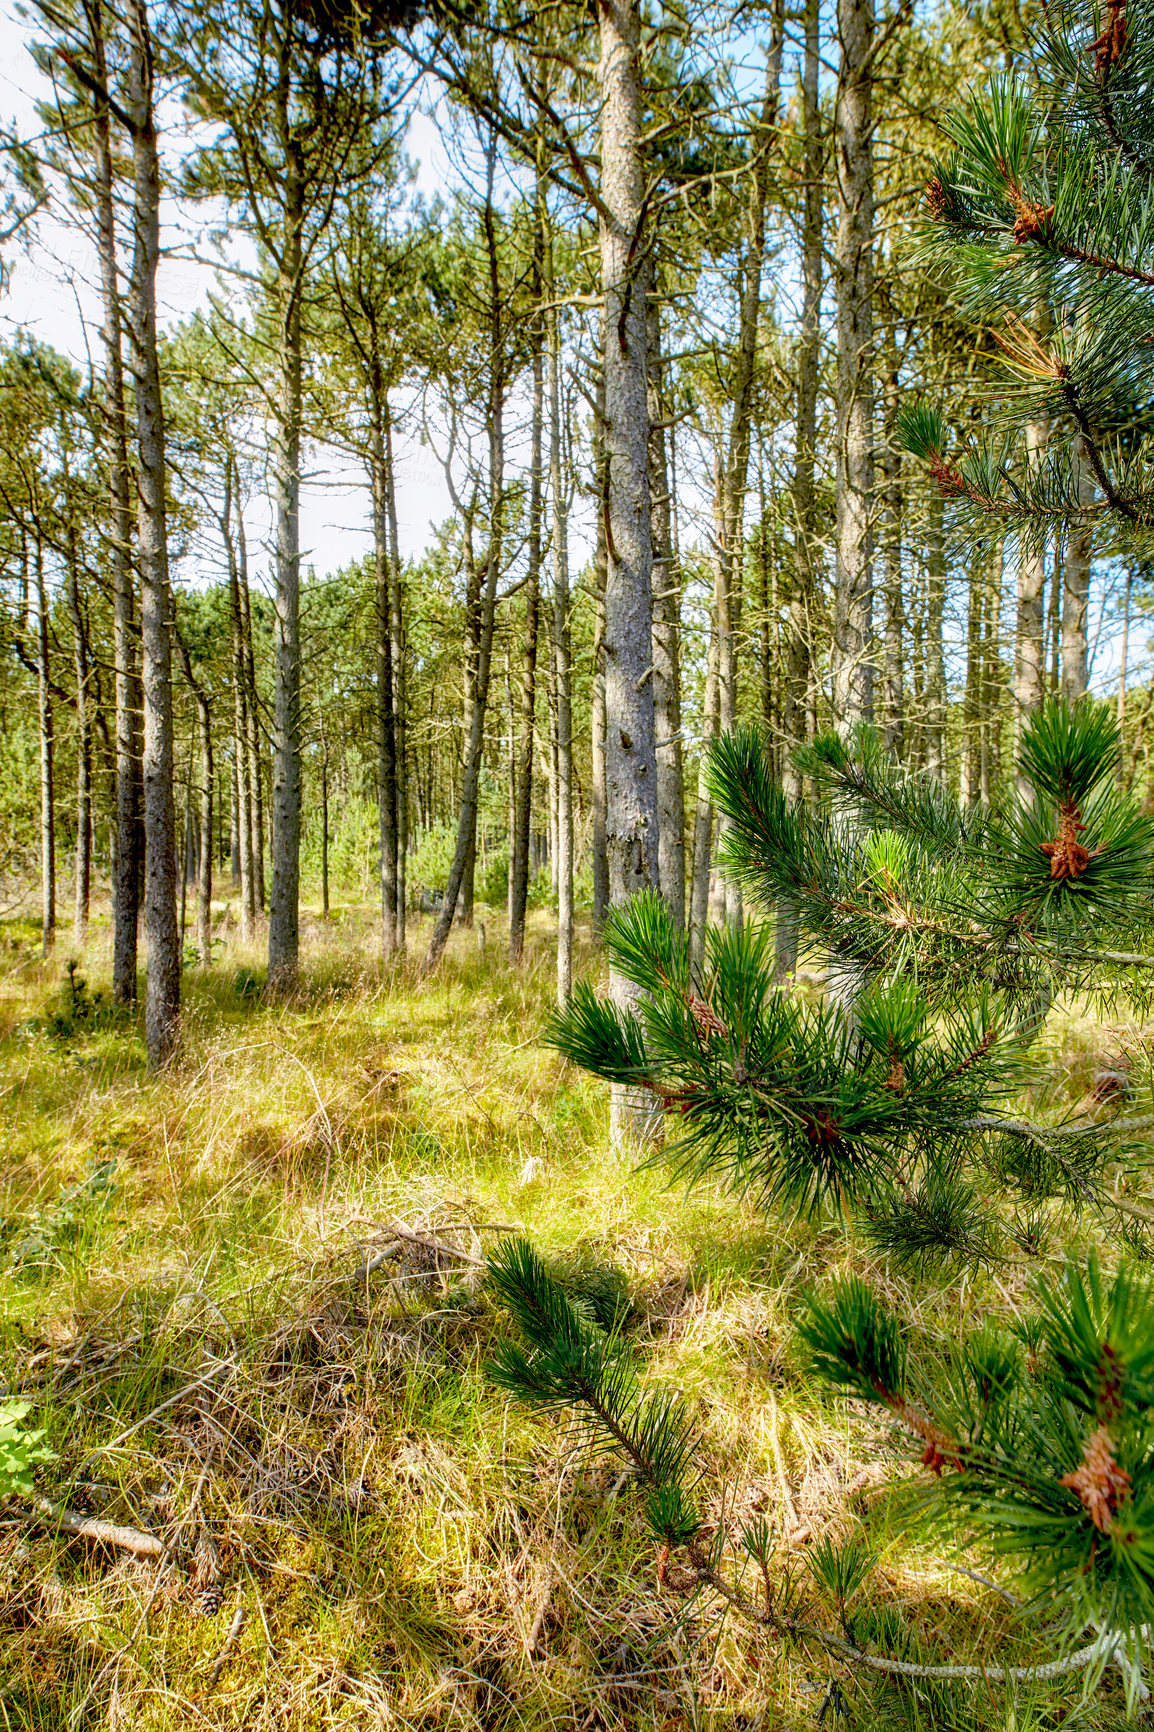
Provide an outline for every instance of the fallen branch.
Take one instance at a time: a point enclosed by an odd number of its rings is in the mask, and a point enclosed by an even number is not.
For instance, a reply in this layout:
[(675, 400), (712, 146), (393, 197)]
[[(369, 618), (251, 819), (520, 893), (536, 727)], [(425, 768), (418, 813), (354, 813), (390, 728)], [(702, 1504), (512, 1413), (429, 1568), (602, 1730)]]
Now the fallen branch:
[(1115, 1632), (1103, 1632), (1092, 1643), (1065, 1656), (1038, 1664), (1006, 1667), (980, 1664), (927, 1665), (867, 1653), (853, 1643), (821, 1629), (774, 1613), (773, 1608), (759, 1609), (737, 1586), (726, 1581), (699, 1546), (692, 1543), (689, 1549), (698, 1584), (712, 1587), (719, 1596), (750, 1622), (803, 1642), (814, 1641), (833, 1657), (885, 1674), (932, 1680), (978, 1680), (993, 1683), (1047, 1681), (1093, 1665), (1125, 1660), (1125, 1635)]
[(396, 1239), (384, 1247), (373, 1256), (361, 1264), (355, 1271), (352, 1278), (355, 1283), (360, 1284), (370, 1275), (389, 1262), (396, 1259), (406, 1247), (403, 1241)]
[(554, 1584), (554, 1570), (551, 1562), (548, 1568), (544, 1585), (527, 1639), (527, 1654), (530, 1659), (535, 1658), (543, 1633)]
[[(433, 1253), (443, 1255), (478, 1268), (487, 1266), (485, 1259), (460, 1249), (437, 1237), (417, 1232), (395, 1221), (384, 1230), (398, 1239)], [(387, 1245), (381, 1255), (385, 1261), (396, 1253)]]
[(214, 1661), (205, 1686), (204, 1698), (208, 1697), (215, 1688), (236, 1644), (246, 1620), (247, 1612), (243, 1599), (240, 1599), (223, 1644)]
[(165, 1545), (159, 1538), (136, 1529), (78, 1515), (68, 1509), (55, 1505), (49, 1499), (38, 1497), (31, 1508), (20, 1509), (16, 1512), (23, 1520), (97, 1543), (128, 1551), (139, 1557), (163, 1557)]

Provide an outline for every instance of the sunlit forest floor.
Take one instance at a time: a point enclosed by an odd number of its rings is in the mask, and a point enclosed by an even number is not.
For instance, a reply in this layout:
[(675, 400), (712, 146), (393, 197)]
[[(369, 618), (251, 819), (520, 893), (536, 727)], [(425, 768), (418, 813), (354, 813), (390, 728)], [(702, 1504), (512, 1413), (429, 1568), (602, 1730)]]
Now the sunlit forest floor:
[[(301, 988), (287, 1003), (262, 998), (260, 955), (230, 948), (211, 970), (188, 973), (182, 1058), (167, 1075), (148, 1077), (139, 1026), (94, 999), (108, 978), (107, 928), (96, 925), (80, 988), (64, 986), (68, 930), (46, 964), (30, 923), (0, 926), (0, 1091), (4, 1145), (0, 1194), (0, 1380), (28, 1400), (57, 1453), (38, 1485), (57, 1507), (157, 1536), (162, 1555), (145, 1557), (0, 1513), (0, 1710), (5, 1728), (532, 1728), (1000, 1728), (1121, 1725), (1123, 1695), (1115, 1673), (1084, 1703), (1078, 1677), (1035, 1688), (871, 1680), (749, 1629), (688, 1589), (676, 1558), (662, 1580), (631, 1486), (564, 1415), (548, 1422), (509, 1405), (486, 1378), (486, 1359), (505, 1322), (488, 1301), (478, 1261), (503, 1230), (527, 1230), (551, 1256), (620, 1269), (633, 1299), (628, 1328), (653, 1377), (690, 1392), (701, 1416), (703, 1502), (734, 1531), (762, 1516), (779, 1537), (780, 1585), (792, 1576), (798, 1611), (836, 1628), (804, 1561), (815, 1538), (862, 1529), (877, 1563), (848, 1612), (855, 1639), (904, 1658), (988, 1664), (1040, 1662), (1037, 1633), (981, 1575), (997, 1567), (959, 1550), (951, 1534), (913, 1538), (890, 1488), (904, 1458), (866, 1418), (806, 1386), (790, 1323), (801, 1290), (849, 1264), (887, 1284), (913, 1326), (947, 1323), (952, 1308), (1012, 1309), (1031, 1278), (1026, 1266), (957, 1278), (896, 1276), (830, 1222), (782, 1226), (707, 1185), (686, 1194), (660, 1167), (610, 1152), (603, 1088), (565, 1067), (539, 1040), (553, 994), (550, 917), (535, 914), (526, 967), (506, 966), (501, 917), (486, 916), (488, 943), (457, 932), (441, 972), (423, 981), (412, 963), (381, 971), (369, 910), (307, 921)], [(1108, 1033), (1068, 1018), (1054, 1057), (1055, 1086), (1076, 1099)], [(580, 964), (596, 968), (586, 933)]]

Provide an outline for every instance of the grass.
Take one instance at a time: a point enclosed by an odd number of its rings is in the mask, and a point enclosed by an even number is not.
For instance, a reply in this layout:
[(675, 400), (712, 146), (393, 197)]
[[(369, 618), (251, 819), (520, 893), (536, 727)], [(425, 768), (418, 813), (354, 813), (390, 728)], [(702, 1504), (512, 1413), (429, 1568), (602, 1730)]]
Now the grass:
[[(538, 1037), (553, 994), (548, 919), (535, 916), (526, 966), (509, 970), (494, 917), (486, 949), (459, 932), (439, 974), (422, 981), (412, 964), (378, 965), (369, 914), (348, 909), (338, 923), (310, 923), (299, 992), (275, 1004), (258, 994), (261, 958), (231, 946), (211, 970), (188, 973), (181, 1061), (158, 1079), (147, 1074), (138, 1022), (90, 1001), (108, 973), (106, 930), (93, 934), (82, 997), (62, 988), (66, 943), (44, 964), (32, 928), (11, 922), (0, 933), (0, 1089), (5, 1144), (0, 1202), (0, 1378), (30, 1400), (58, 1455), (40, 1484), (57, 1505), (160, 1535), (167, 1550), (158, 1564), (0, 1514), (0, 1718), (6, 1729), (244, 1727), (249, 1732), (396, 1727), (631, 1729), (853, 1727), (995, 1729), (1122, 1724), (1122, 1690), (1110, 1679), (1084, 1704), (1077, 1678), (1034, 1691), (865, 1681), (811, 1653), (786, 1649), (689, 1594), (675, 1559), (663, 1583), (630, 1486), (573, 1422), (540, 1420), (506, 1404), (485, 1377), (486, 1358), (502, 1326), (472, 1263), (504, 1228), (528, 1231), (546, 1252), (614, 1264), (630, 1285), (633, 1335), (654, 1376), (687, 1390), (701, 1416), (703, 1498), (715, 1523), (766, 1519), (777, 1538), (777, 1566), (809, 1616), (835, 1623), (804, 1560), (815, 1541), (861, 1533), (876, 1562), (847, 1611), (857, 1637), (908, 1657), (999, 1663), (1040, 1657), (1004, 1599), (952, 1565), (989, 1572), (989, 1562), (914, 1539), (888, 1487), (905, 1473), (884, 1432), (805, 1383), (790, 1325), (802, 1289), (850, 1266), (885, 1282), (916, 1328), (966, 1307), (1012, 1304), (1017, 1276), (968, 1283), (898, 1276), (828, 1223), (780, 1225), (707, 1185), (686, 1194), (609, 1146), (604, 1091), (544, 1050)], [(1095, 1031), (1082, 1022), (1068, 1032), (1068, 1088), (1084, 1088)], [(398, 1221), (422, 1238), (365, 1274)], [(580, 965), (597, 968), (586, 936)]]

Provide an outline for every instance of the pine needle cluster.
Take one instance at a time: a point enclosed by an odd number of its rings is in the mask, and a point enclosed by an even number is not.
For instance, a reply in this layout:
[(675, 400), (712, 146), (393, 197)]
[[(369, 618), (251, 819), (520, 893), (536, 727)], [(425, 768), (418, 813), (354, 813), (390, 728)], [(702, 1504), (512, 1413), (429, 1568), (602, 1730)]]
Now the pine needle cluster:
[[(1011, 390), (987, 417), (984, 433), (953, 450), (942, 415), (928, 406), (904, 416), (903, 443), (924, 460), (962, 522), (994, 517), (1029, 534), (1064, 525), (1148, 535), (1154, 523), (1151, 459), (1154, 415), (1154, 11), (1149, 0), (1112, 0), (1095, 7), (1059, 1), (1043, 8), (1043, 23), (1024, 64), (992, 80), (967, 109), (944, 122), (952, 149), (934, 166), (926, 191), (927, 224), (921, 256), (944, 273), (965, 312), (994, 332), (1012, 379)], [(1025, 426), (1048, 425), (1046, 449), (1023, 461)]]

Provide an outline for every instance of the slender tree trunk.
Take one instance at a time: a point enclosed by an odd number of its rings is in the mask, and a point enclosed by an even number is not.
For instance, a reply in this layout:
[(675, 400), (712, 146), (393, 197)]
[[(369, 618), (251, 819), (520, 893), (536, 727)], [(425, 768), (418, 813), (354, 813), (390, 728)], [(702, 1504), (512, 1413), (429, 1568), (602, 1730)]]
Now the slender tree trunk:
[(322, 755), (321, 770), (321, 805), (322, 827), (321, 849), (322, 859), (322, 918), (328, 920), (330, 911), (329, 865), (329, 796), (328, 779), (329, 757), (327, 740), (322, 723), (321, 734)]
[(706, 777), (708, 743), (717, 737), (719, 709), (719, 636), (715, 614), (712, 619), (708, 651), (703, 716), (703, 745), (695, 813), (690, 901), (690, 923), (689, 938), (691, 967), (695, 977), (700, 979), (704, 961), (706, 928), (708, 923), (710, 872), (712, 853), (714, 815)]
[[(229, 827), (228, 860), (233, 890), (240, 890), (240, 834), (238, 766), (239, 757), (238, 740), (234, 733), (232, 754), (230, 760)], [(220, 862), (223, 870), (224, 856), (223, 831), (222, 829)], [(221, 793), (223, 799), (223, 783)]]
[[(744, 522), (752, 425), (753, 391), (765, 245), (765, 225), (771, 149), (777, 127), (784, 28), (784, 0), (775, 0), (762, 118), (754, 140), (755, 158), (750, 183), (743, 289), (740, 308), (737, 349), (731, 388), (731, 421), (726, 459), (720, 487), (720, 542), (717, 559), (716, 619), (718, 639), (718, 723), (720, 732), (729, 733), (736, 725), (738, 710), (738, 669), (737, 648), (744, 560)], [(732, 923), (741, 919), (740, 888), (727, 880), (725, 887), (725, 916)], [(723, 817), (718, 836), (727, 826)]]
[(247, 542), (239, 499), (236, 522), (237, 569), (241, 610), (246, 679), (245, 712), (247, 735), (245, 758), (249, 789), (250, 845), (252, 876), (253, 919), (264, 912), (266, 903), (264, 861), (264, 809), (261, 758), (261, 736), (259, 706), (256, 681), (252, 610), (247, 561)]
[(391, 561), (389, 600), (391, 659), (393, 682), (394, 787), (396, 848), (395, 948), (403, 954), (406, 944), (406, 895), (408, 836), (407, 750), (406, 742), (407, 704), (404, 617), (404, 597), (396, 505), (396, 481), (391, 414), (386, 393), (385, 408), (386, 506), (389, 526)]
[[(1044, 534), (1020, 539), (1017, 552), (1017, 602), (1014, 683), (1014, 733), (1017, 740), (1026, 721), (1041, 703), (1045, 694), (1045, 570), (1046, 547)], [(1028, 467), (1035, 467), (1043, 461), (1049, 432), (1048, 424), (1041, 418), (1028, 424), (1026, 434), (1026, 459)], [(1017, 779), (1018, 797), (1024, 803), (1030, 803), (1034, 798), (1032, 786), (1020, 773)]]
[(489, 152), (487, 197), (484, 214), (489, 274), (489, 401), (487, 414), (489, 451), (489, 535), (479, 607), (476, 670), (465, 754), (457, 838), (444, 899), (423, 965), (429, 971), (440, 961), (451, 927), (456, 905), (474, 861), (479, 787), (484, 741), (484, 726), (490, 682), (497, 585), (502, 555), (504, 496), (504, 414), (505, 376), (504, 331), (495, 218), (492, 198), (495, 144)]
[(1116, 703), (1119, 750), (1117, 779), (1119, 787), (1124, 788), (1126, 781), (1126, 768), (1125, 725), (1131, 607), (1134, 570), (1132, 565), (1128, 565), (1125, 577), (1123, 619), (1118, 690)]
[[(602, 0), (599, 7), (600, 55), (598, 78), (601, 109), (601, 249), (604, 331), (607, 568), (604, 637), (606, 713), (606, 839), (611, 904), (621, 906), (636, 892), (659, 886), (654, 701), (650, 671), (652, 642), (652, 550), (649, 484), (645, 283), (649, 242), (645, 232), (645, 180), (640, 79), (640, 12), (638, 0)], [(614, 1089), (610, 1115), (615, 1136), (640, 1127), (647, 1114), (627, 1089)], [(636, 988), (612, 969), (609, 988), (616, 1005), (627, 1010), (637, 998)]]
[[(385, 957), (391, 956), (397, 945), (397, 797), (395, 704), (391, 616), (392, 562), (390, 558), (386, 471), (387, 459), (382, 422), (378, 413), (374, 418), (372, 460), (372, 491), (375, 559), (376, 690), (378, 767), (378, 799), (382, 944)], [(382, 388), (378, 385), (378, 406)]]
[(89, 696), (90, 674), (87, 638), (80, 594), (78, 553), (70, 500), (67, 531), (68, 583), (68, 606), (73, 635), (76, 690), (77, 774), (74, 941), (79, 948), (86, 946), (88, 934), (92, 857), (92, 741)]
[[(800, 801), (804, 789), (792, 755), (805, 742), (807, 700), (812, 679), (809, 614), (816, 592), (818, 524), (815, 472), (821, 334), (820, 321), (823, 273), (823, 200), (824, 152), (819, 84), (820, 58), (820, 0), (806, 0), (804, 15), (805, 38), (802, 83), (804, 186), (802, 249), (803, 300), (797, 371), (793, 496), (794, 541), (790, 596), (787, 610), (783, 702), (783, 791), (793, 801)], [(795, 910), (779, 902), (775, 929), (775, 978), (783, 983), (797, 968), (798, 924)]]
[(831, 658), (833, 718), (841, 731), (873, 715), (871, 530), (870, 525), (873, 485), (872, 399), (873, 192), (872, 111), (874, 0), (838, 0), (837, 14), (841, 56), (838, 87), (836, 165), (839, 211), (835, 259), (837, 310), (836, 437), (837, 465), (836, 565)]
[(765, 483), (763, 448), (759, 437), (758, 446), (758, 492), (759, 514), (758, 545), (758, 568), (760, 580), (760, 706), (763, 731), (776, 756), (782, 746), (775, 724), (775, 667), (781, 648), (777, 627), (778, 607), (775, 539), (774, 573), (771, 580), (769, 550), (771, 536), (768, 501)]
[(230, 454), (226, 459), (224, 496), (220, 525), (228, 564), (232, 661), (234, 750), (237, 851), (233, 853), (232, 870), (234, 881), (239, 877), (241, 913), (241, 941), (250, 944), (254, 934), (256, 905), (251, 804), (251, 781), (247, 766), (249, 731), (249, 709), (245, 627), (239, 567), (232, 529), (232, 510), (235, 497), (238, 514), (241, 508), (238, 485), (234, 496), (235, 458)]
[[(1070, 531), (1064, 560), (1061, 618), (1061, 694), (1067, 703), (1074, 704), (1087, 691), (1089, 672), (1089, 638), (1088, 627), (1093, 537), (1090, 528), (1077, 527)], [(1092, 504), (1094, 493), (1092, 476), (1080, 436), (1074, 445), (1074, 474), (1079, 500), (1084, 505)]]
[(197, 948), (202, 969), (212, 966), (212, 860), (214, 768), (210, 701), (203, 692), (197, 691), (197, 704), (200, 733), (201, 769), (199, 831), (197, 931)]
[(567, 527), (568, 499), (563, 490), (561, 402), (560, 397), (560, 329), (553, 288), (551, 235), (547, 256), (548, 282), (547, 288), (550, 368), (550, 489), (552, 512), (553, 644), (557, 715), (557, 865), (558, 905), (557, 1002), (562, 1010), (568, 1002), (572, 985), (574, 855), (572, 706), (571, 695), (571, 640)]
[(943, 636), (946, 584), (944, 524), (944, 502), (936, 488), (930, 497), (927, 542), (927, 604), (924, 636), (926, 668), (926, 770), (938, 780), (945, 780), (946, 679)]
[(153, 63), (146, 0), (129, 0), (128, 14), (131, 42), (129, 106), (134, 125), (134, 246), (130, 320), (138, 431), (138, 542), (141, 574), (144, 711), (143, 773), (146, 882), (144, 916), (147, 965), (145, 1032), (149, 1063), (154, 1070), (172, 1057), (179, 1035), (181, 957), (176, 922), (176, 871), (171, 656), (171, 597), (168, 567), (165, 483), (165, 433), (157, 350), (155, 283), (159, 252), (160, 175), (152, 96)]
[(884, 674), (882, 736), (886, 749), (898, 759), (903, 758), (905, 742), (904, 645), (906, 630), (902, 584), (902, 514), (901, 451), (898, 436), (899, 382), (896, 359), (891, 359), (884, 396), (884, 443), (881, 462), (882, 541), (884, 572)]
[(533, 750), (539, 627), (543, 505), (542, 441), (544, 408), (544, 315), (539, 309), (544, 297), (545, 270), (544, 199), (544, 157), (538, 163), (533, 249), (532, 289), (537, 306), (530, 333), (532, 382), (528, 556), (525, 595), (525, 631), (523, 643), (519, 745), (515, 787), (516, 822), (513, 839), (509, 942), (510, 961), (519, 965), (523, 954), (529, 875), (529, 843), (532, 808)]
[[(113, 593), (115, 683), (116, 783), (115, 846), (114, 850), (112, 995), (115, 1003), (128, 1004), (136, 999), (140, 861), (141, 772), (139, 748), (140, 691), (136, 673), (134, 578), (131, 553), (131, 495), (121, 336), (122, 322), (115, 232), (110, 114), (107, 103), (98, 98), (93, 101), (94, 215), (103, 312), (104, 404), (110, 498), (110, 559)], [(85, 7), (96, 82), (102, 91), (108, 88), (102, 0), (87, 0)]]
[(968, 592), (966, 634), (966, 668), (963, 715), (960, 792), (963, 803), (972, 803), (978, 798), (980, 766), (980, 732), (981, 716), (980, 693), (982, 666), (982, 625), (984, 605), (985, 575), (984, 549), (976, 544), (971, 553)]
[(301, 686), (299, 508), (302, 419), (302, 310), (303, 272), (302, 241), (304, 194), (301, 145), (287, 115), (287, 84), (280, 124), (284, 146), (284, 232), (278, 284), (278, 299), (281, 322), (278, 363), (280, 371), (273, 473), (276, 526), (275, 591), (275, 692), (273, 742), (272, 847), (272, 884), (269, 902), (268, 975), (270, 987), (292, 985), (297, 975), (299, 956), (299, 896), (301, 813)]
[(504, 654), (504, 678), (506, 717), (506, 763), (509, 782), (509, 793), (507, 817), (509, 844), (509, 852), (506, 879), (506, 914), (511, 932), (513, 921), (514, 890), (517, 817), (517, 743), (510, 652), (507, 645)]
[(47, 956), (55, 943), (56, 923), (54, 762), (55, 752), (54, 720), (51, 687), (48, 598), (44, 572), (42, 541), (37, 533), (35, 559), (38, 635), (38, 710), (40, 757), (41, 875), (42, 897), (42, 953)]
[(648, 295), (647, 325), (650, 410), (649, 464), (651, 490), (651, 529), (653, 548), (652, 657), (657, 772), (658, 850), (660, 889), (677, 926), (685, 924), (685, 825), (679, 653), (680, 581), (673, 557), (670, 483), (664, 425), (660, 302), (655, 279)]
[(1066, 550), (1061, 537), (1055, 539), (1053, 549), (1049, 625), (1050, 658), (1048, 683), (1050, 695), (1057, 696), (1060, 690), (1060, 679), (1061, 605), (1064, 586), (1064, 561)]
[(599, 934), (609, 907), (610, 890), (606, 832), (606, 761), (605, 596), (608, 565), (607, 525), (608, 521), (608, 484), (604, 443), (605, 390), (603, 365), (598, 376), (593, 435), (594, 467), (599, 498), (594, 556), (595, 604), (591, 714), (592, 847), (593, 932)]

